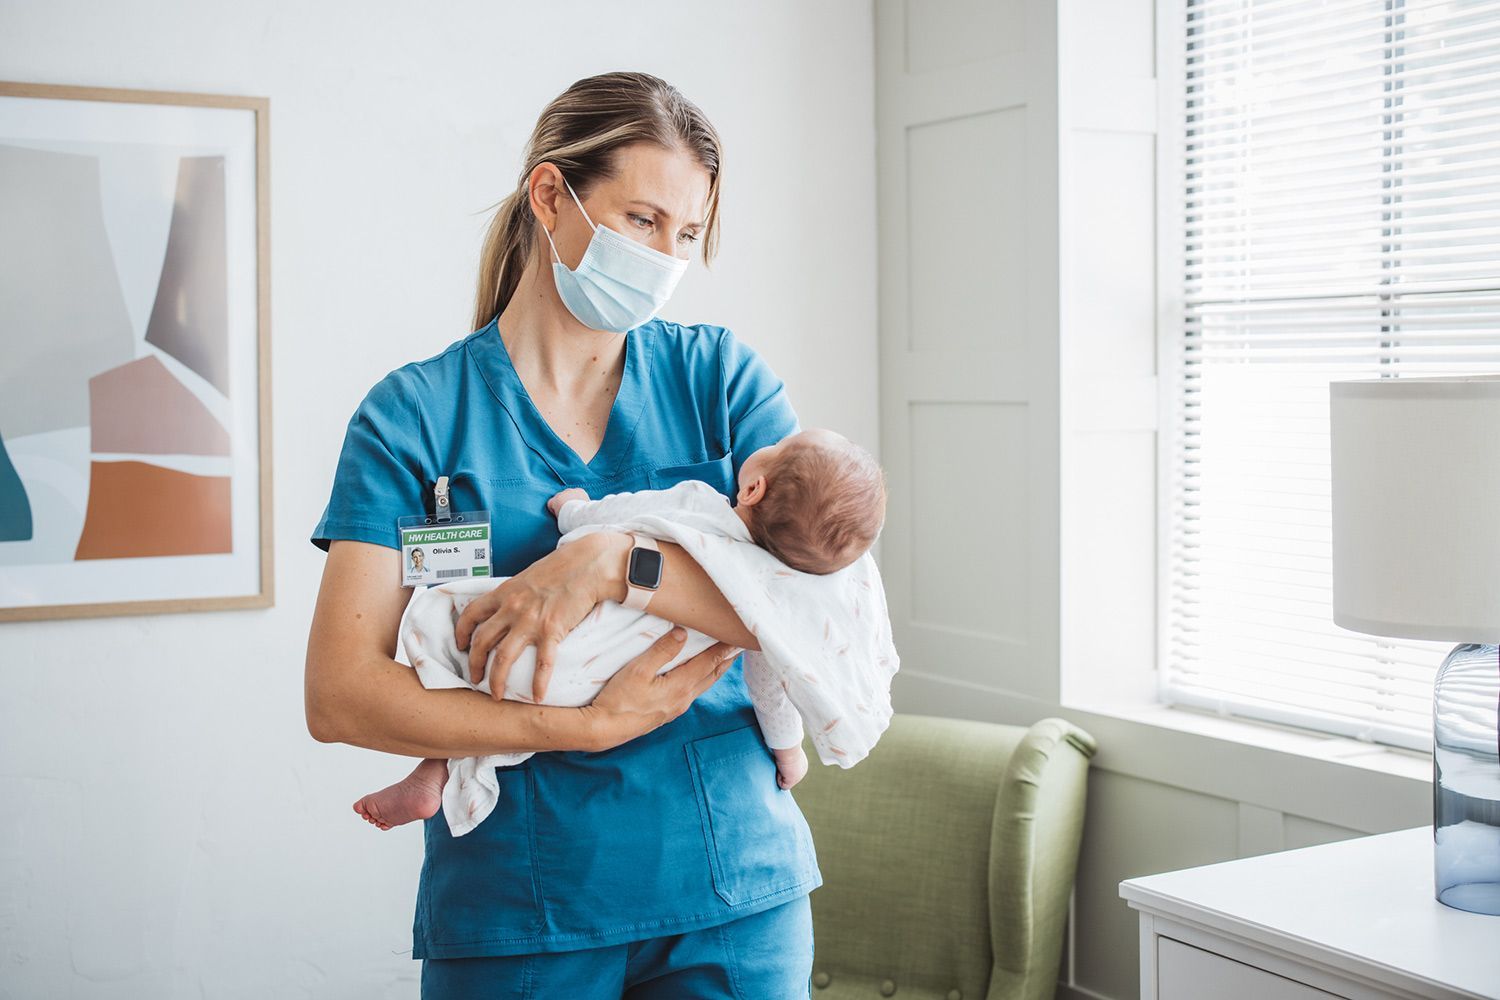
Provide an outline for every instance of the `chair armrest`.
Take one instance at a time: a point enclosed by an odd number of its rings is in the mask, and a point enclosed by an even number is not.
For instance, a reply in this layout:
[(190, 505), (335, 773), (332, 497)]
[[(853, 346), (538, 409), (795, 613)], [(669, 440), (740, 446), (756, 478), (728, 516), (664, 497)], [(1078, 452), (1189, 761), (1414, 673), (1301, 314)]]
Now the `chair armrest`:
[(1064, 719), (1049, 716), (1029, 726), (1006, 767), (996, 804), (989, 870), (991, 928), (994, 963), (988, 1000), (1053, 997), (1082, 834), (1089, 762), (1098, 747), (1093, 737)]

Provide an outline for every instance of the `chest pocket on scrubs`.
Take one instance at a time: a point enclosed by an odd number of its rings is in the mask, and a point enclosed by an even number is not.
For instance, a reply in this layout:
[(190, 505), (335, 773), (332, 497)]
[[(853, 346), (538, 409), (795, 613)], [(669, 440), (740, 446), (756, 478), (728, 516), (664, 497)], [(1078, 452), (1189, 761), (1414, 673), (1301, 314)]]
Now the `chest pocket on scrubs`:
[(729, 905), (738, 905), (794, 887), (812, 877), (812, 834), (790, 791), (778, 786), (774, 759), (764, 743), (757, 723), (728, 732), (692, 741), (686, 746), (716, 893)]
[(723, 457), (702, 462), (668, 467), (651, 471), (649, 475), (651, 489), (665, 489), (687, 480), (700, 480), (706, 482), (727, 497), (738, 493), (737, 489), (731, 488), (733, 466), (731, 456), (727, 454)]
[(513, 575), (554, 550), (559, 535), (555, 519), (546, 508), (546, 501), (560, 486), (514, 479), (485, 479), (483, 483), (483, 500), (491, 515), (492, 557), (495, 575)]

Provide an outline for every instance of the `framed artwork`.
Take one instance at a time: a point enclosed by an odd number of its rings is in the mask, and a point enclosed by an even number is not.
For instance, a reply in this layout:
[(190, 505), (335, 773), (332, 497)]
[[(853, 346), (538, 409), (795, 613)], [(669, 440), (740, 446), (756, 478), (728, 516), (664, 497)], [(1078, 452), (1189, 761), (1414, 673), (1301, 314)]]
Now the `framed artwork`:
[(262, 98), (0, 82), (0, 584), (0, 621), (271, 606), (273, 602), (269, 301), (268, 99)]

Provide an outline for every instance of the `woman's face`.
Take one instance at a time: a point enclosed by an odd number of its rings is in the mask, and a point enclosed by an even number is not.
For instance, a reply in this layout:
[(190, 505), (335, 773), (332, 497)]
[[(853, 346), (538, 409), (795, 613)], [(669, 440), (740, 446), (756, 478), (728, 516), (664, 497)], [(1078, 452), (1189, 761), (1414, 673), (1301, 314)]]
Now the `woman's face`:
[[(650, 143), (634, 143), (615, 152), (616, 176), (596, 182), (590, 191), (577, 193), (590, 219), (660, 252), (685, 259), (693, 253), (706, 225), (709, 174), (691, 154), (681, 149), (666, 150)], [(594, 233), (553, 165), (539, 164), (533, 176), (533, 207), (540, 222), (548, 228), (564, 265), (576, 269)], [(544, 260), (551, 261), (550, 250), (544, 235), (537, 234)]]

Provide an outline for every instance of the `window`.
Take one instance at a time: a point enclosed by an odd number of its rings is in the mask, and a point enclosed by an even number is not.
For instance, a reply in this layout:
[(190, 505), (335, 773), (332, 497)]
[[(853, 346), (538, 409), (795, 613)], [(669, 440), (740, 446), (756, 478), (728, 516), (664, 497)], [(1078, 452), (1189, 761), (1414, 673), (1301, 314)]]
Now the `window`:
[(1341, 629), (1331, 621), (1328, 382), (1339, 379), (1500, 371), (1500, 2), (1401, 0), (1187, 0), (1182, 146), (1182, 270), (1172, 277), (1183, 306), (1172, 402), (1169, 541), (1161, 699), (1416, 749), (1431, 750), (1432, 679), (1452, 644), (1373, 637)]

